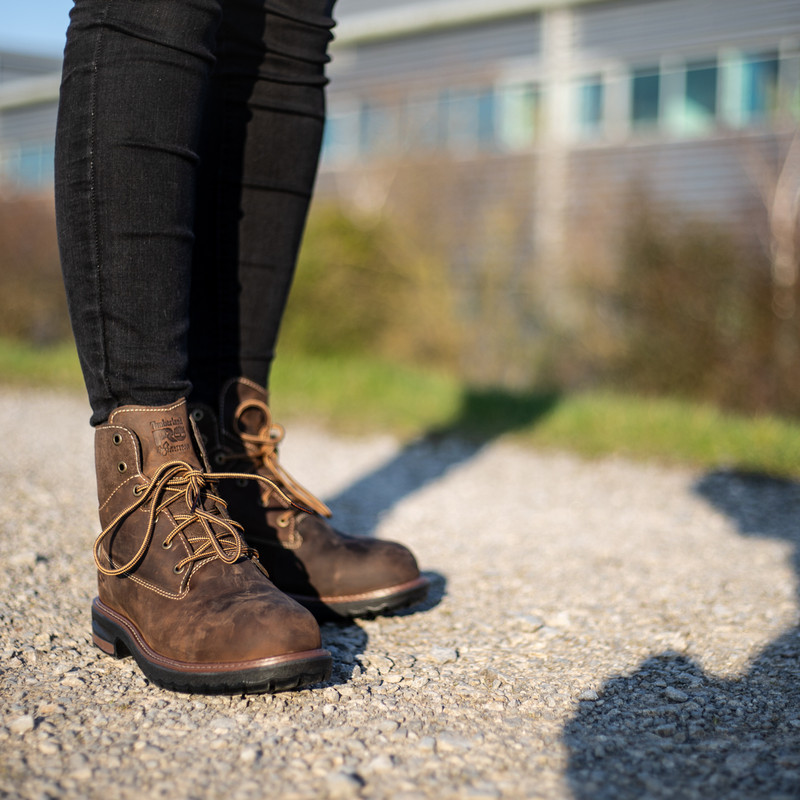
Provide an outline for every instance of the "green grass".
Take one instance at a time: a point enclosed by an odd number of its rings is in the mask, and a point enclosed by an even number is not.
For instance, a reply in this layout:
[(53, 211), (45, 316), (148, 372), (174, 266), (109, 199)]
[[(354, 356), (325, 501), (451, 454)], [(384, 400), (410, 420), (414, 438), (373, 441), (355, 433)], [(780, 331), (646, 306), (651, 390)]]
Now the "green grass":
[(74, 346), (70, 343), (62, 343), (52, 346), (41, 347), (0, 338), (0, 385), (20, 385), (61, 387), (78, 390), (83, 386), (77, 354)]
[[(724, 413), (712, 407), (671, 399), (639, 397), (613, 391), (591, 391), (566, 394), (540, 392), (514, 393), (495, 388), (464, 387), (452, 376), (362, 357), (317, 358), (284, 351), (275, 366), (272, 382), (273, 405), (278, 420), (312, 419), (336, 431), (347, 433), (388, 431), (405, 438), (426, 434), (436, 436), (455, 434), (486, 441), (501, 437), (541, 448), (570, 450), (589, 457), (617, 454), (634, 458), (712, 468), (724, 467), (800, 478), (800, 422), (766, 416), (753, 417)], [(46, 350), (0, 340), (0, 384), (60, 386), (77, 390), (82, 386), (74, 347), (64, 345)]]

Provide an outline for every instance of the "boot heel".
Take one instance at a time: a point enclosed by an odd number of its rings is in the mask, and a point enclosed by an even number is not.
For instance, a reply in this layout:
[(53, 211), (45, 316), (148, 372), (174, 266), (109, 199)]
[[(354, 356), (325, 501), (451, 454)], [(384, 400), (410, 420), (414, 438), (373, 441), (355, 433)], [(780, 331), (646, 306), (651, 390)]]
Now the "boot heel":
[(109, 624), (109, 621), (100, 616), (94, 607), (92, 609), (92, 636), (93, 642), (100, 650), (116, 659), (120, 659), (129, 656), (130, 653), (125, 645), (113, 631), (113, 625)]

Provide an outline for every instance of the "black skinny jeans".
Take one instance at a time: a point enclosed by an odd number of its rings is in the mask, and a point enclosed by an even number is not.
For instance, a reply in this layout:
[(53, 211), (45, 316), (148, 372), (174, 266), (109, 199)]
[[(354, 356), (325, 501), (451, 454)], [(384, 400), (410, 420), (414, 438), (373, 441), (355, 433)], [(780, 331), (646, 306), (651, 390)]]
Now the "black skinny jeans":
[(315, 177), (323, 127), (326, 50), (331, 37), (333, 0), (76, 0), (67, 37), (56, 143), (56, 205), (61, 257), (71, 319), (92, 409), (92, 425), (102, 423), (116, 406), (127, 404), (161, 405), (188, 395), (214, 404), (223, 381), (240, 375), (266, 385)]

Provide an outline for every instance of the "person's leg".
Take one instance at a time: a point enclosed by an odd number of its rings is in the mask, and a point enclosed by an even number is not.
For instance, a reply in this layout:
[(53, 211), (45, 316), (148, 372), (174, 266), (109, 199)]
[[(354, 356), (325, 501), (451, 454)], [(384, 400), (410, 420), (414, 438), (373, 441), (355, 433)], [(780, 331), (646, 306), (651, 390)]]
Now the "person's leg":
[(219, 0), (77, 0), (68, 34), (57, 136), (57, 203), (59, 236), (68, 301), (93, 413), (101, 533), (95, 545), (99, 593), (92, 606), (93, 641), (106, 653), (118, 657), (132, 653), (149, 679), (168, 688), (191, 691), (273, 691), (323, 679), (330, 669), (330, 656), (319, 648), (320, 632), (311, 615), (275, 588), (213, 491), (215, 479), (207, 476), (183, 397), (188, 391), (186, 344), (199, 134), (220, 11)]
[(332, 22), (330, 0), (226, 0), (219, 40), (219, 59), (213, 82), (211, 124), (204, 148), (207, 153), (200, 184), (190, 338), (190, 373), (193, 384), (193, 414), (208, 445), (214, 469), (229, 468), (266, 477), (279, 491), (264, 485), (230, 483), (221, 488), (232, 515), (244, 525), (245, 540), (260, 553), (275, 584), (320, 616), (353, 616), (395, 609), (420, 600), (429, 587), (410, 552), (400, 544), (345, 536), (334, 530), (327, 521), (328, 509), (286, 474), (276, 457), (282, 429), (272, 423), (266, 390), (277, 333), (290, 285), (315, 176), (324, 122), (324, 67)]
[(56, 151), (56, 206), (63, 269), (72, 322), (93, 411), (92, 424), (101, 423), (114, 407), (128, 403), (161, 404), (187, 395), (186, 345), (198, 142), (220, 11), (218, 0), (164, 3), (159, 0), (77, 0), (72, 13), (65, 55)]
[(324, 94), (327, 47), (331, 37), (333, 0), (223, 0), (224, 15), (218, 38), (218, 62), (214, 71), (199, 190), (188, 365), (195, 399), (214, 404), (226, 379), (242, 375), (266, 387), (279, 326), (293, 274), (315, 177), (324, 124)]

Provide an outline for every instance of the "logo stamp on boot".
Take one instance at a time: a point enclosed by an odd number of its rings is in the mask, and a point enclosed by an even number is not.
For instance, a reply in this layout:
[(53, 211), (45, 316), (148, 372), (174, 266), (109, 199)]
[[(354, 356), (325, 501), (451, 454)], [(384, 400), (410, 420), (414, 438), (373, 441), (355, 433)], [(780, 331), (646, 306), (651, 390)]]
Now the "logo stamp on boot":
[(164, 456), (174, 453), (180, 453), (189, 449), (191, 445), (186, 441), (187, 437), (184, 422), (179, 418), (172, 418), (150, 423), (156, 448), (159, 453)]

